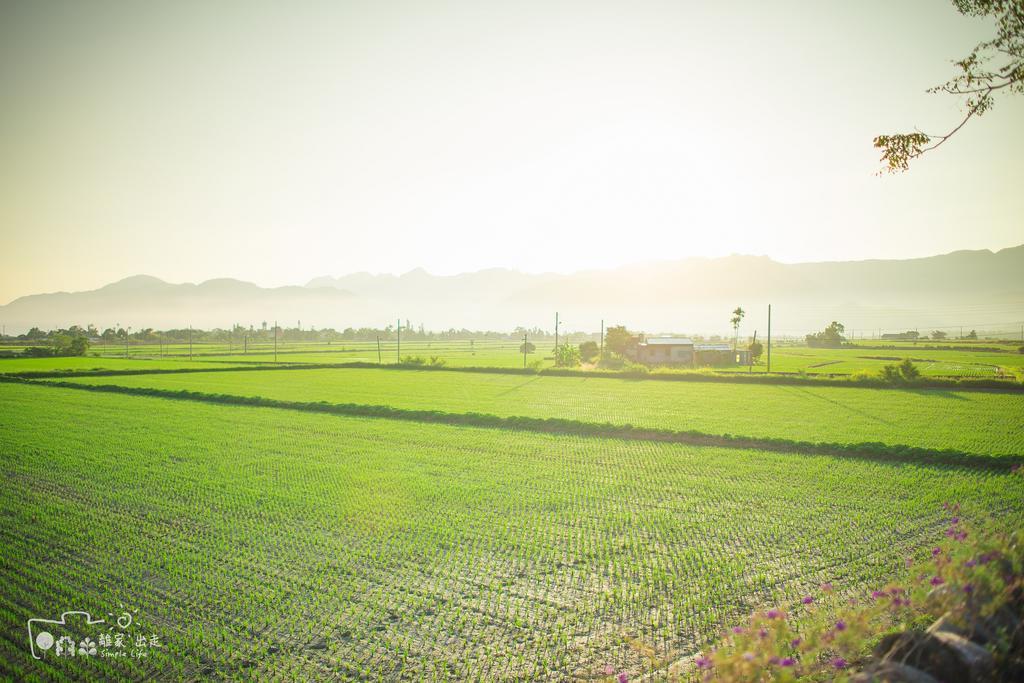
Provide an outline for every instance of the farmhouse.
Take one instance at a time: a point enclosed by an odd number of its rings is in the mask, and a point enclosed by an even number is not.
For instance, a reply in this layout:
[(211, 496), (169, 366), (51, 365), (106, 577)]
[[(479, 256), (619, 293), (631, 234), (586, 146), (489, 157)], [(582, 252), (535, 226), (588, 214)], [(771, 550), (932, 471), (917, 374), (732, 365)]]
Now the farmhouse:
[(688, 338), (668, 337), (657, 337), (639, 341), (636, 346), (636, 361), (645, 364), (694, 364), (694, 342)]
[(915, 331), (908, 331), (900, 333), (884, 333), (881, 335), (881, 339), (886, 341), (905, 340), (915, 340), (919, 338), (919, 333)]
[(695, 343), (692, 339), (676, 337), (655, 337), (644, 339), (640, 338), (634, 346), (633, 361), (649, 365), (720, 365), (747, 364), (749, 360), (749, 352), (745, 349), (739, 349), (735, 353), (727, 343)]

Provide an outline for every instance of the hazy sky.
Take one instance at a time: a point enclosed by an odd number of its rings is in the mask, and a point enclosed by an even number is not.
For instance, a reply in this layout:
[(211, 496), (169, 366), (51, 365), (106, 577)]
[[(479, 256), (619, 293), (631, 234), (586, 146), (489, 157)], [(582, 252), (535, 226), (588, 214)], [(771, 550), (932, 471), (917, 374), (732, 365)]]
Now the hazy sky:
[(940, 133), (959, 120), (957, 101), (923, 91), (953, 75), (950, 62), (992, 31), (939, 0), (784, 2), (375, 2), (0, 2), (0, 302), (38, 291), (89, 289), (137, 272), (181, 282), (228, 276), (268, 285), (303, 284), (313, 276), (357, 271), (402, 272), (418, 266), (443, 274), (503, 265), (527, 271), (569, 271), (651, 259), (750, 253), (791, 261), (921, 256), (965, 248), (1000, 248), (1024, 242), (1024, 98), (1005, 101), (902, 176), (879, 177), (873, 135), (913, 129)]

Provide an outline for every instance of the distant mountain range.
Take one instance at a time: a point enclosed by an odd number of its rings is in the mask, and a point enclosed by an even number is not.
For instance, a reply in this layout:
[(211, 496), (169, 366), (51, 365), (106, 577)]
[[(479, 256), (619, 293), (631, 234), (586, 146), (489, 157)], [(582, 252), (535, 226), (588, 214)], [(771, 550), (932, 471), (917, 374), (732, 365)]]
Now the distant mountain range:
[(1024, 319), (1024, 249), (1023, 245), (998, 251), (962, 251), (919, 259), (782, 264), (763, 256), (734, 256), (663, 261), (569, 274), (527, 274), (505, 269), (491, 269), (451, 276), (434, 276), (419, 268), (399, 276), (358, 273), (338, 277), (318, 276), (304, 286), (266, 288), (233, 279), (215, 279), (196, 284), (173, 284), (145, 275), (133, 276), (93, 291), (28, 295), (0, 307), (0, 320), (10, 332), (22, 332), (33, 326), (46, 328), (93, 324), (101, 328), (118, 323), (136, 328), (221, 327), (278, 322), (283, 326), (347, 327), (384, 326), (400, 318), (433, 330), (453, 328), (508, 330), (520, 325), (553, 329), (555, 311), (560, 311), (565, 330), (597, 331), (601, 320), (649, 332), (728, 333), (731, 310), (740, 305), (748, 311), (743, 330), (764, 332), (766, 305), (772, 303), (775, 334), (800, 334), (837, 320), (859, 331), (963, 326), (981, 328), (1003, 325), (1014, 330)]

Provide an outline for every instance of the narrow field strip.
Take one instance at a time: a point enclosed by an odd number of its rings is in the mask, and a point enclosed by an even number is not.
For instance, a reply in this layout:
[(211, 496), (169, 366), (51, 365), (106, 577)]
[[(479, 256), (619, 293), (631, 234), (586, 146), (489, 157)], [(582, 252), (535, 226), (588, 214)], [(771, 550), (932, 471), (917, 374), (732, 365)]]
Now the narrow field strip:
[(362, 417), (532, 432), (599, 437), (781, 452), (837, 456), (865, 459), (1004, 471), (1024, 461), (1024, 456), (973, 454), (952, 449), (931, 449), (895, 444), (873, 443), (820, 443), (774, 438), (762, 438), (709, 434), (700, 432), (638, 427), (608, 423), (598, 423), (560, 418), (539, 418), (523, 416), (502, 416), (480, 413), (455, 413), (433, 410), (411, 410), (382, 405), (290, 401), (261, 397), (214, 394), (185, 390), (167, 390), (104, 384), (82, 384), (69, 382), (50, 381), (31, 384), (38, 386), (238, 406), (250, 406), (358, 417)]
[[(185, 361), (166, 361), (158, 367), (94, 369), (16, 370), (12, 372), (0, 372), (0, 376), (28, 379), (46, 379), (66, 377), (95, 377), (197, 373), (227, 371), (300, 370), (359, 370), (427, 372), (578, 378), (605, 380), (753, 385), (830, 387), (882, 391), (917, 391), (931, 389), (946, 389), (960, 392), (1007, 393), (1024, 394), (1024, 383), (990, 379), (966, 379), (926, 377), (916, 385), (894, 386), (876, 380), (857, 382), (825, 376), (804, 376), (796, 373), (746, 374), (739, 372), (705, 373), (699, 372), (639, 373), (557, 368), (530, 369), (502, 366), (426, 366), (422, 365), (357, 361), (334, 363), (287, 361), (205, 360), (191, 363), (184, 367)], [(158, 361), (136, 360), (124, 363), (149, 363)], [(212, 364), (224, 364), (217, 367), (207, 367)]]
[(738, 385), (725, 383), (653, 382), (606, 378), (433, 371), (362, 369), (358, 368), (261, 372), (197, 373), (65, 378), (66, 382), (264, 398), (292, 402), (386, 406), (398, 409), (462, 414), (479, 413), (504, 417), (556, 418), (579, 422), (753, 439), (781, 439), (788, 442), (903, 445), (935, 451), (949, 450), (985, 456), (1024, 455), (1024, 394), (935, 390), (875, 390), (849, 387)]
[[(659, 664), (691, 655), (726, 625), (759, 606), (795, 606), (825, 580), (852, 591), (887, 581), (910, 555), (924, 556), (946, 528), (942, 502), (959, 501), (969, 520), (992, 512), (1000, 524), (1019, 524), (1024, 498), (1024, 478), (1007, 473), (622, 439), (470, 428), (156, 398), (0, 382), (0, 624), (0, 659), (11, 678), (135, 679), (139, 678), (283, 680), (336, 679), (524, 680), (555, 681), (599, 677), (607, 665), (636, 677), (659, 676)], [(137, 622), (161, 638), (164, 648), (145, 660), (36, 662), (25, 644), (24, 621), (64, 608), (103, 612), (122, 603), (138, 610)]]

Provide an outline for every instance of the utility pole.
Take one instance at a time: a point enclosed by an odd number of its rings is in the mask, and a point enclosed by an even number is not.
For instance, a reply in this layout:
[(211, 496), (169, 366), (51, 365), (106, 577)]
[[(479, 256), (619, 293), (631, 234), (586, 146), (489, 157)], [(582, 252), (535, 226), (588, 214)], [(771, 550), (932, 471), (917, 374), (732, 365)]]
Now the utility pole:
[(768, 306), (768, 322), (767, 345), (767, 373), (770, 373), (771, 369), (771, 303)]
[(189, 358), (192, 362), (193, 354), (193, 350), (192, 329), (190, 324), (188, 329), (189, 337)]
[(376, 337), (377, 344), (378, 360), (378, 364), (381, 365), (382, 363), (381, 346), (380, 341), (380, 337), (378, 334)]
[(401, 320), (400, 317), (397, 321), (397, 345), (396, 362), (401, 363), (400, 349), (401, 329)]
[(129, 325), (126, 330), (125, 345), (125, 358), (128, 359), (129, 357), (129, 339), (131, 327)]
[[(752, 373), (753, 358), (752, 354), (748, 351), (748, 373)], [(757, 330), (755, 329), (751, 345), (752, 346), (757, 343)]]
[(559, 344), (558, 345), (559, 328), (559, 314), (560, 313), (556, 312), (555, 317), (555, 346), (556, 354)]
[(277, 347), (278, 325), (276, 319), (274, 322), (274, 362), (277, 363)]

